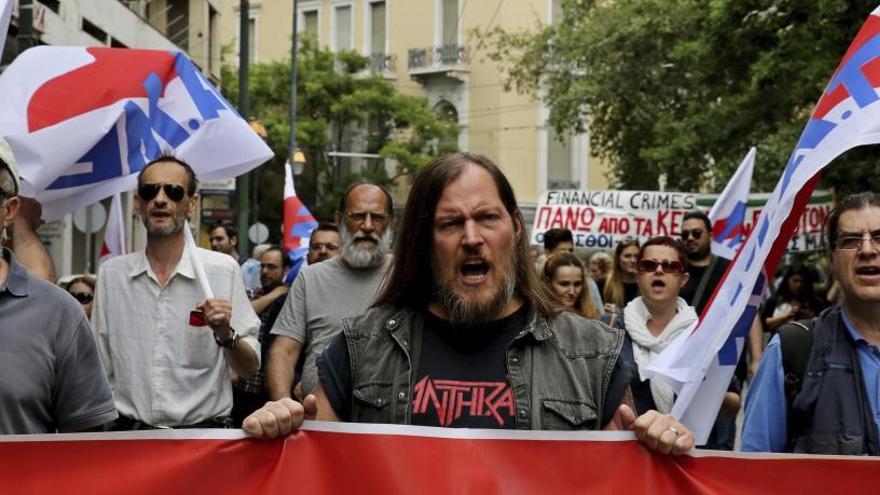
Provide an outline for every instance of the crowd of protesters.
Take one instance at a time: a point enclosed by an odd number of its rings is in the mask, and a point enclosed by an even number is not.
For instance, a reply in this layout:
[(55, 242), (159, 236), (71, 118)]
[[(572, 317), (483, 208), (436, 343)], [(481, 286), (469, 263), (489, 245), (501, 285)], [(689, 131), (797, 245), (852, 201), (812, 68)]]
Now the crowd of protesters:
[[(528, 244), (528, 234), (511, 187), (497, 166), (484, 157), (463, 153), (437, 158), (418, 175), (399, 221), (388, 191), (368, 182), (353, 183), (342, 197), (333, 223), (322, 222), (312, 233), (305, 267), (295, 266), (280, 246), (259, 245), (251, 257), (237, 254), (238, 232), (229, 224), (209, 226), (212, 251), (188, 246), (183, 231), (197, 201), (198, 181), (189, 165), (165, 155), (146, 165), (140, 174), (134, 204), (147, 230), (147, 249), (104, 262), (97, 276), (71, 279), (63, 291), (41, 281), (54, 276), (44, 249), (33, 244), (40, 206), (18, 197), (18, 174), (10, 150), (0, 141), (0, 215), (15, 236), (0, 260), (2, 326), (0, 333), (11, 343), (0, 364), (9, 379), (0, 380), (0, 433), (169, 428), (240, 427), (255, 437), (273, 437), (295, 431), (304, 419), (489, 428), (544, 429), (632, 429), (646, 446), (662, 453), (682, 453), (693, 447), (693, 435), (670, 414), (676, 393), (663, 381), (644, 378), (643, 368), (701, 315), (730, 262), (710, 253), (711, 221), (699, 210), (685, 214), (678, 236), (620, 240), (612, 252), (577, 250), (570, 231), (556, 228), (544, 234), (544, 254)], [(744, 450), (878, 454), (878, 356), (873, 304), (880, 295), (880, 199), (869, 193), (844, 201), (828, 221), (830, 275), (820, 263), (793, 262), (786, 265), (754, 323), (748, 345), (722, 403), (707, 448), (732, 450), (746, 382), (756, 398), (747, 397)], [(497, 388), (494, 402), (449, 411), (434, 404), (438, 398), (472, 402), (451, 384)], [(841, 361), (864, 380), (848, 378), (838, 371)], [(41, 337), (16, 335), (13, 328), (33, 328)], [(807, 328), (807, 341), (794, 327)]]

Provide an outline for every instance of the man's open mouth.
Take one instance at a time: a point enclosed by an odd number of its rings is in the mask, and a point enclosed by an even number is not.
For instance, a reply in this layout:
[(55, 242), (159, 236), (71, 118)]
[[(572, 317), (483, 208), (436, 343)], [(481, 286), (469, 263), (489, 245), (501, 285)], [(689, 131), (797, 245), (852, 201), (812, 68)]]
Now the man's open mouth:
[(880, 275), (880, 266), (862, 266), (855, 269), (857, 275), (865, 275), (869, 276)]
[(465, 261), (458, 270), (466, 282), (477, 282), (482, 280), (488, 272), (490, 268), (487, 262), (480, 260)]

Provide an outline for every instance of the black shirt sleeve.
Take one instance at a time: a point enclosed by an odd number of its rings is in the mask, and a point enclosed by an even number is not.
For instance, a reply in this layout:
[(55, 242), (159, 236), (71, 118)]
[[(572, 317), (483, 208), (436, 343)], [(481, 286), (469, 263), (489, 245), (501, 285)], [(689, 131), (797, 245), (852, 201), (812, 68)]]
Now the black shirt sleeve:
[(318, 375), (323, 390), (331, 406), (338, 417), (343, 421), (350, 421), (351, 402), (352, 398), (351, 373), (349, 354), (344, 335), (340, 333), (333, 338), (327, 347), (317, 358)]
[(626, 386), (633, 380), (634, 364), (629, 361), (622, 352), (616, 360), (607, 392), (603, 409), (601, 416), (600, 428), (605, 426), (612, 420), (619, 406), (622, 402)]

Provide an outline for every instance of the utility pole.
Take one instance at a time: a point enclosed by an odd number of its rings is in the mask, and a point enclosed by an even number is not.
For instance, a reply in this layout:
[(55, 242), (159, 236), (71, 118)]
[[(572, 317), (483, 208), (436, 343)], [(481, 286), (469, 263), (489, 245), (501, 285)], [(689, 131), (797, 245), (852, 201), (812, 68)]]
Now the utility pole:
[[(240, 0), (239, 79), (239, 112), (242, 117), (247, 120), (250, 114), (249, 107), (248, 82), (249, 72), (249, 0)], [(249, 196), (249, 174), (245, 173), (237, 178), (236, 187), (238, 238), (239, 255), (244, 256), (249, 256), (249, 241), (248, 234), (250, 205)]]
[(295, 153), (297, 148), (296, 128), (297, 110), (297, 59), (298, 37), (298, 0), (293, 0), (292, 29), (291, 68), (291, 99), (289, 119), (291, 128), (289, 142), (289, 165), (285, 166), (293, 166)]
[(33, 33), (33, 0), (19, 0), (19, 13), (17, 43), (18, 54), (20, 54), (29, 48), (36, 45)]

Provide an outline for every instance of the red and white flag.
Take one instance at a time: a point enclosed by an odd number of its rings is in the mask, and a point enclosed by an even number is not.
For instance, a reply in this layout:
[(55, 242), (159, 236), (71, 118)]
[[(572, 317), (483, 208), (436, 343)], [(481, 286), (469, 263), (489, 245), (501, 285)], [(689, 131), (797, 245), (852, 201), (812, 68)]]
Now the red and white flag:
[(201, 180), (229, 179), (251, 170), (271, 157), (272, 151), (183, 53), (169, 51), (87, 47), (40, 46), (21, 53), (0, 76), (0, 136), (5, 137), (12, 148), (20, 168), (23, 195), (36, 198), (42, 203), (45, 219), (51, 220), (116, 193), (135, 189), (138, 174), (145, 164), (163, 154), (171, 154), (190, 164)]
[(285, 172), (284, 203), (283, 217), (284, 233), (283, 246), (293, 261), (305, 257), (307, 252), (311, 233), (318, 225), (316, 220), (307, 208), (296, 195), (290, 163), (285, 163)]
[(711, 249), (713, 254), (731, 261), (745, 238), (745, 223), (756, 152), (756, 148), (752, 146), (735, 173), (715, 202), (708, 215), (712, 223), (712, 234)]
[(880, 6), (872, 12), (850, 46), (815, 107), (775, 188), (751, 231), (717, 287), (696, 329), (682, 334), (646, 367), (646, 374), (667, 381), (679, 394), (671, 412), (693, 431), (698, 444), (705, 443), (743, 348), (745, 337), (753, 321), (768, 281), (768, 274), (774, 273), (823, 169), (836, 157), (857, 146), (880, 143)]
[(0, 55), (2, 55), (7, 34), (11, 19), (13, 4), (13, 0), (0, 0)]
[(104, 241), (100, 253), (100, 262), (103, 262), (115, 256), (121, 255), (127, 253), (126, 244), (125, 227), (121, 196), (121, 193), (115, 193), (112, 199), (104, 235)]

